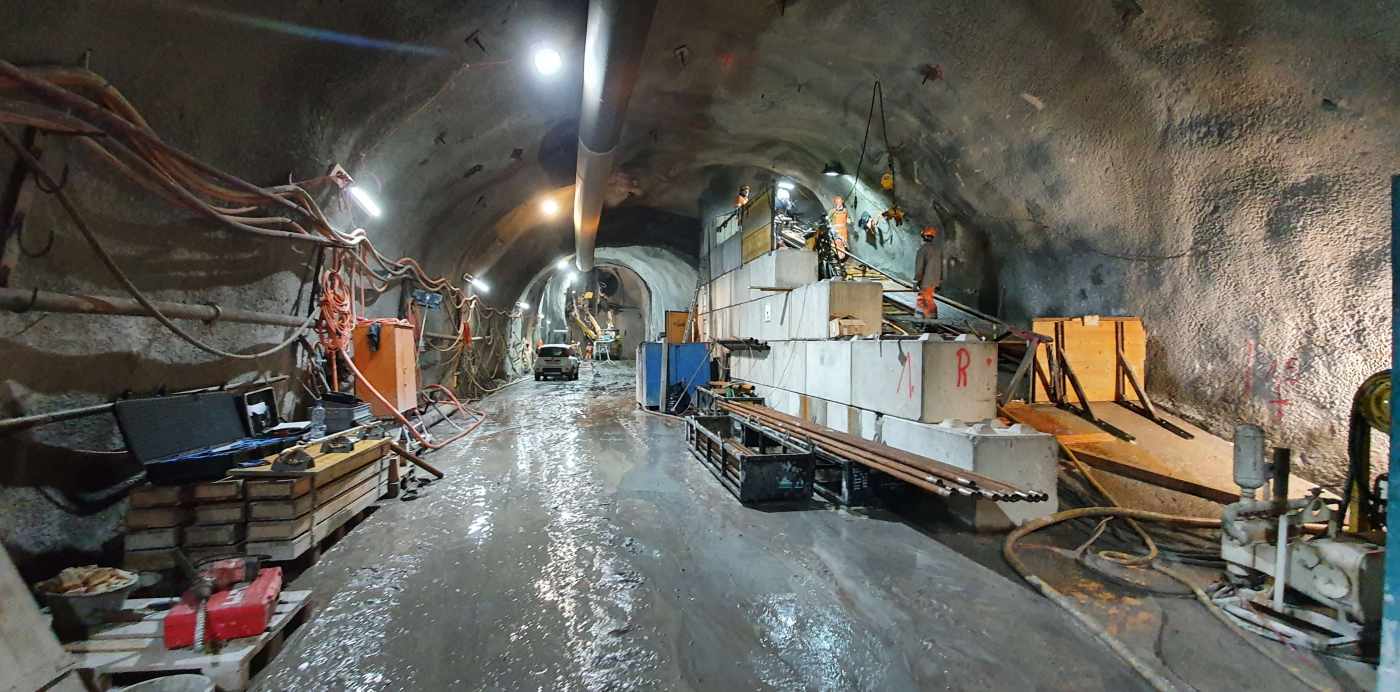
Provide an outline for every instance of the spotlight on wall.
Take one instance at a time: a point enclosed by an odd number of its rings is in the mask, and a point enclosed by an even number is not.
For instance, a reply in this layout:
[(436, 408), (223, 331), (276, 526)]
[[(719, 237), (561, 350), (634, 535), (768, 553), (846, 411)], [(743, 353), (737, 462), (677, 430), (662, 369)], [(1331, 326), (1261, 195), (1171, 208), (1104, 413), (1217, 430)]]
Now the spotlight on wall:
[(541, 75), (548, 76), (555, 74), (562, 68), (562, 57), (556, 50), (546, 47), (541, 47), (536, 50), (534, 54), (534, 64), (536, 69)]
[(568, 258), (560, 258), (555, 264), (556, 268), (561, 271), (569, 269), (570, 263)]
[(524, 301), (520, 301), (516, 304), (521, 310), (526, 310), (530, 308), (530, 304)]
[(351, 186), (348, 191), (353, 201), (366, 213), (371, 217), (378, 218), (382, 216), (382, 210), (369, 193), (359, 186)]
[(830, 177), (834, 177), (842, 175), (845, 173), (844, 169), (840, 163), (836, 161), (833, 161), (826, 164), (823, 170), (823, 175)]
[(547, 217), (554, 217), (559, 211), (559, 203), (549, 196), (541, 202), (540, 207), (541, 212)]
[(776, 192), (776, 200), (780, 202), (788, 202), (791, 198), (791, 193), (789, 189), (779, 186)]

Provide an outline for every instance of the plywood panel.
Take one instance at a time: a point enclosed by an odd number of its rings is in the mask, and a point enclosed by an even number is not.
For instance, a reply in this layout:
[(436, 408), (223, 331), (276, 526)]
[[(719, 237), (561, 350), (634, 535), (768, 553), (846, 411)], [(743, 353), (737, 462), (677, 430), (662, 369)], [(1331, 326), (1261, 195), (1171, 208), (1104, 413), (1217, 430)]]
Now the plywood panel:
[[(1117, 366), (1116, 353), (1120, 346), (1128, 363), (1141, 384), (1145, 386), (1146, 374), (1145, 370), (1147, 335), (1140, 319), (1135, 317), (1101, 317), (1096, 320), (1082, 318), (1037, 318), (1032, 321), (1032, 329), (1037, 333), (1054, 337), (1065, 354), (1065, 360), (1073, 370), (1090, 402), (1115, 400), (1121, 390), (1124, 400), (1136, 401), (1138, 397)], [(1051, 376), (1048, 346), (1042, 344), (1037, 351), (1036, 362), (1047, 376)], [(1041, 382), (1036, 378), (1032, 383), (1032, 403), (1047, 402), (1049, 398)], [(1070, 400), (1077, 403), (1077, 398), (1066, 378), (1060, 382)]]
[(750, 262), (767, 253), (772, 249), (771, 225), (765, 225), (746, 232), (743, 237), (742, 250), (742, 262)]

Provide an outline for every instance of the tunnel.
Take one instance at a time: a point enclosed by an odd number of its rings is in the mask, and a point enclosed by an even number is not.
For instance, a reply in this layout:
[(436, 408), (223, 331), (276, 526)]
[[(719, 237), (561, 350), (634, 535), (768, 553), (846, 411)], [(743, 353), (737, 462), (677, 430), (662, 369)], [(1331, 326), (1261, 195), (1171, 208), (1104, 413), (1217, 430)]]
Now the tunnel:
[[(71, 567), (124, 566), (140, 516), (179, 506), (179, 518), (140, 531), (187, 537), (208, 528), (189, 489), (175, 505), (147, 504), (153, 466), (132, 438), (140, 403), (230, 396), (243, 426), (261, 411), (307, 435), (275, 452), (305, 447), (343, 407), (387, 430), (380, 492), (339, 529), (303, 527), (321, 558), (283, 566), (283, 594), (305, 589), (317, 607), (246, 684), (256, 689), (916, 689), (1216, 689), (1248, 675), (1270, 689), (1400, 686), (1400, 644), (1383, 641), (1379, 595), (1400, 592), (1400, 561), (1384, 576), (1392, 325), (1392, 180), (1400, 147), (1400, 3), (1070, 1), (526, 0), (244, 3), (227, 0), (136, 0), (121, 3), (0, 1), (0, 461), (0, 540), (25, 591)], [(1229, 552), (1235, 503), (1253, 502), (1240, 426), (1261, 430), (1262, 501), (1296, 528), (1257, 527), (1250, 545), (1341, 538), (1356, 555), (1325, 618), (1346, 621), (1346, 658), (1315, 652), (1282, 666), (1301, 634), (1222, 623), (1226, 604), (1283, 582), (1257, 552), (1247, 580)], [(783, 464), (808, 454), (815, 486), (869, 472), (891, 497), (866, 507), (807, 493), (800, 508), (768, 509), (725, 491), (744, 454)], [(976, 442), (1026, 435), (1048, 449), (1034, 474), (1020, 458), (947, 471), (950, 429)], [(934, 414), (936, 370), (988, 390), (981, 407)], [(396, 350), (411, 384), (368, 393), (365, 354)], [(198, 555), (252, 552), (252, 497), (237, 489), (241, 521)], [(184, 589), (170, 541), (137, 595), (178, 596)], [(579, 380), (539, 381), (545, 344), (566, 346)], [(172, 416), (154, 425), (172, 454), (196, 447), (191, 423)], [(1288, 608), (1312, 595), (1311, 567), (1291, 567)], [(1015, 531), (1055, 519), (1027, 551), (1014, 558)], [(861, 387), (887, 386), (901, 401), (862, 404)], [(1209, 519), (1214, 525), (1154, 524), (1150, 514)], [(647, 400), (648, 377), (661, 377), (659, 404)], [(1115, 507), (1098, 519), (1064, 510)]]

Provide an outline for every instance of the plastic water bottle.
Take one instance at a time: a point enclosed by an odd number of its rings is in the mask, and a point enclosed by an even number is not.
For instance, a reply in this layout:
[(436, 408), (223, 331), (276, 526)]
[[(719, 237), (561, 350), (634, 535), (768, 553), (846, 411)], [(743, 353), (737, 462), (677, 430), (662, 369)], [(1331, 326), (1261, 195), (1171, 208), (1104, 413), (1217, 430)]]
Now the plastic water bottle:
[(326, 417), (324, 405), (319, 401), (312, 406), (310, 413), (310, 439), (318, 439), (323, 437), (327, 434), (325, 420)]

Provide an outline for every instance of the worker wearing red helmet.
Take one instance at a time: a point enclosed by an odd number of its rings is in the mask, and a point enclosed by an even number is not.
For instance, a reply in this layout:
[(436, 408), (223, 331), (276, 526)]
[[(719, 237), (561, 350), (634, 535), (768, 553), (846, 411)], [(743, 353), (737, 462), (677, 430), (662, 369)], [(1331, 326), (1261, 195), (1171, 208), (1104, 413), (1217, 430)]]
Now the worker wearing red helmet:
[(934, 297), (943, 277), (943, 254), (942, 241), (937, 228), (931, 225), (924, 227), (921, 234), (923, 241), (916, 257), (914, 279), (916, 285), (920, 291), (916, 305), (927, 319), (937, 317), (937, 307)]

